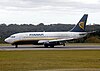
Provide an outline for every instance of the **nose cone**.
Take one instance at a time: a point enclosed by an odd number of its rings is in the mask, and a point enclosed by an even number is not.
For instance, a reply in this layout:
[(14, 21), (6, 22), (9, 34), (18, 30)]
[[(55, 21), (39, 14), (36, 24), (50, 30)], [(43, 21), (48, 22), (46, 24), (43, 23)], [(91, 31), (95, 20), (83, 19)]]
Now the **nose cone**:
[(8, 43), (10, 43), (9, 38), (6, 38), (4, 41)]

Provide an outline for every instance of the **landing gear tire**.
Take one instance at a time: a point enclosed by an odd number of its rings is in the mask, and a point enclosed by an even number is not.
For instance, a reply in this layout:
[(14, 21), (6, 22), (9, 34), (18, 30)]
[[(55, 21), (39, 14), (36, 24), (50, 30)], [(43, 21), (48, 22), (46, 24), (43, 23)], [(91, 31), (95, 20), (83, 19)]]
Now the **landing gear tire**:
[(54, 45), (49, 46), (52, 48), (54, 48)]
[(46, 44), (43, 46), (46, 48), (48, 48), (48, 45)]
[(65, 46), (65, 43), (63, 43), (63, 46)]

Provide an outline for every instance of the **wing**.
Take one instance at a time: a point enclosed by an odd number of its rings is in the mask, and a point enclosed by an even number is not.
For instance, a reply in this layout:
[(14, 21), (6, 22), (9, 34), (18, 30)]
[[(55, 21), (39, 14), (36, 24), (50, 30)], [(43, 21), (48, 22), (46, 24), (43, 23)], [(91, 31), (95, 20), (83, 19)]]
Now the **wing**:
[(39, 40), (38, 43), (52, 43), (61, 42), (65, 42), (71, 40), (73, 40), (73, 38), (65, 38), (67, 39), (62, 39), (50, 40)]

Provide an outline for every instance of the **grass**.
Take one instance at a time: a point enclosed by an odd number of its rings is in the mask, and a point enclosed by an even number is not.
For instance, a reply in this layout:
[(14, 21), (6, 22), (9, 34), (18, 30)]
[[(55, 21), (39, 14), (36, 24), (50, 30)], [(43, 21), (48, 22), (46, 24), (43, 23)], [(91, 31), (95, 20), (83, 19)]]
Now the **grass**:
[(4, 43), (0, 43), (0, 46), (11, 46), (11, 44)]
[(59, 51), (51, 50), (35, 50), (31, 51), (0, 51), (0, 71), (27, 71), (40, 70), (55, 69), (68, 69), (72, 68), (71, 69), (77, 68), (81, 69), (79, 68), (100, 68), (100, 51), (98, 50), (57, 50)]

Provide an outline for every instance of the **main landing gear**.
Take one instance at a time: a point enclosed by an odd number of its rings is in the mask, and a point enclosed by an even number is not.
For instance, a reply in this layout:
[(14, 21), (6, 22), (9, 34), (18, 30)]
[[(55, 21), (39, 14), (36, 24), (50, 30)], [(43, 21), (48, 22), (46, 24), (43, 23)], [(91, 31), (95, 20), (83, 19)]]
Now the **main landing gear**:
[(50, 46), (52, 48), (54, 48), (54, 45), (49, 45), (45, 44), (44, 47), (47, 48)]
[(18, 45), (16, 43), (15, 48), (18, 48)]

